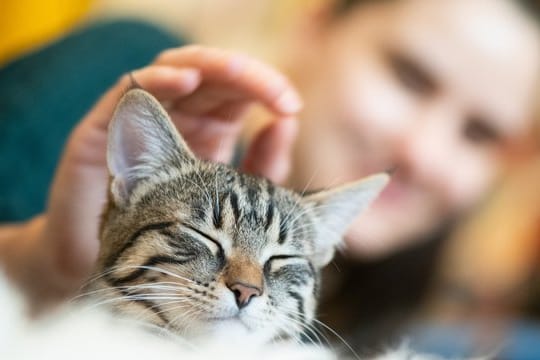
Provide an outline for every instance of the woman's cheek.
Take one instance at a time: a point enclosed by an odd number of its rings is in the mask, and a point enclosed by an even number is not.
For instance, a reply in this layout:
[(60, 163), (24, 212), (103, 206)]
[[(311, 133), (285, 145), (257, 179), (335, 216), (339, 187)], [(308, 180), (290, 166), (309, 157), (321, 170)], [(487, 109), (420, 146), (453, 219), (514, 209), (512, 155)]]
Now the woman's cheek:
[(447, 200), (453, 211), (457, 212), (466, 210), (473, 206), (487, 193), (492, 186), (500, 168), (499, 163), (496, 158), (484, 153), (480, 151), (476, 151), (476, 153), (471, 153), (463, 152), (461, 158), (456, 158), (451, 169), (446, 176), (440, 181), (445, 181), (446, 194)]

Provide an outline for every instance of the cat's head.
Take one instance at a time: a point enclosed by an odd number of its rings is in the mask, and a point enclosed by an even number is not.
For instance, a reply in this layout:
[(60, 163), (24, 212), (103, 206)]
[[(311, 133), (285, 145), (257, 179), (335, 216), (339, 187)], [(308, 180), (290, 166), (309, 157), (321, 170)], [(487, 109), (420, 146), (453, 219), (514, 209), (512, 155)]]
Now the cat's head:
[(347, 227), (377, 195), (388, 181), (387, 175), (379, 175), (341, 187), (304, 196), (272, 184), (267, 180), (239, 173), (229, 166), (201, 161), (194, 156), (176, 130), (158, 101), (142, 90), (134, 89), (126, 93), (118, 105), (110, 127), (108, 154), (108, 164), (111, 178), (109, 200), (101, 223), (101, 247), (97, 273), (107, 274), (98, 283), (115, 308), (187, 336), (211, 336), (220, 332), (252, 334), (267, 341), (275, 338), (299, 335), (314, 317), (321, 268), (329, 262)]

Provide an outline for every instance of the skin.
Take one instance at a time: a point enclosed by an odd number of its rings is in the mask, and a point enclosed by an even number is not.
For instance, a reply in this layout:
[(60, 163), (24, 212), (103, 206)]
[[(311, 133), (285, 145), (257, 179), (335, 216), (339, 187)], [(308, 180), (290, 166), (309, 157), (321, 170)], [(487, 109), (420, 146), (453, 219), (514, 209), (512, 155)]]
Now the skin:
[(524, 144), (531, 125), (533, 103), (540, 65), (538, 30), (512, 3), (502, 0), (453, 1), (403, 0), (360, 6), (338, 19), (327, 17), (319, 18), (299, 41), (312, 46), (302, 48), (303, 66), (294, 68), (306, 105), (302, 115), (300, 137), (295, 150), (295, 172), (290, 182), (295, 188), (318, 188), (359, 178), (375, 172), (393, 169), (392, 181), (370, 210), (360, 217), (347, 236), (348, 255), (355, 257), (379, 257), (421, 240), (448, 219), (471, 209), (489, 190), (505, 165), (508, 154), (518, 150), (516, 144)]
[[(403, 0), (358, 7), (342, 18), (320, 17), (299, 37), (301, 53), (293, 53), (292, 67), (306, 104), (302, 117), (299, 142), (294, 151), (294, 171), (288, 183), (298, 189), (326, 187), (359, 178), (378, 171), (395, 168), (393, 180), (381, 200), (352, 227), (346, 239), (350, 255), (366, 257), (380, 256), (404, 246), (431, 231), (447, 218), (468, 209), (485, 194), (502, 168), (504, 155), (526, 132), (539, 61), (537, 31), (510, 3), (503, 0), (457, 0), (442, 2), (427, 0)], [(165, 52), (150, 66), (133, 72), (136, 81), (166, 105), (174, 122), (194, 152), (205, 159), (229, 161), (241, 127), (241, 114), (250, 103), (261, 103), (276, 116), (253, 141), (244, 160), (243, 169), (280, 182), (286, 179), (291, 163), (291, 152), (298, 125), (294, 117), (301, 107), (298, 94), (280, 73), (248, 57), (214, 49), (189, 47)], [(107, 93), (72, 132), (57, 172), (46, 213), (26, 224), (0, 229), (0, 255), (9, 273), (32, 295), (43, 301), (62, 297), (76, 289), (92, 267), (98, 249), (97, 224), (107, 185), (105, 158), (106, 129), (115, 105), (131, 81), (126, 75)]]

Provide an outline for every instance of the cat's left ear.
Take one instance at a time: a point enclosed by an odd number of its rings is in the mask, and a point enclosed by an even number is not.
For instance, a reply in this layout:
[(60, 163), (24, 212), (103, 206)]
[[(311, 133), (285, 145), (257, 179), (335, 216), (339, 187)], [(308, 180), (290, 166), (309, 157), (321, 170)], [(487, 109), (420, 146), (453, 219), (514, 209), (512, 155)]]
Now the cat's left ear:
[(336, 248), (341, 242), (348, 228), (357, 217), (361, 213), (371, 204), (385, 187), (389, 181), (389, 175), (385, 174), (377, 174), (355, 182), (332, 189), (318, 192), (305, 197), (304, 201), (313, 208), (318, 221), (315, 225), (317, 229), (317, 233), (315, 241), (315, 263), (321, 267), (327, 264), (332, 258)]
[(124, 95), (117, 106), (109, 128), (107, 159), (110, 175), (112, 176), (111, 191), (114, 201), (118, 204), (124, 204), (128, 203), (133, 190), (139, 185), (157, 174), (173, 169), (182, 169), (193, 164), (195, 158), (171, 121), (167, 113), (158, 101), (149, 93), (141, 89), (131, 89)]

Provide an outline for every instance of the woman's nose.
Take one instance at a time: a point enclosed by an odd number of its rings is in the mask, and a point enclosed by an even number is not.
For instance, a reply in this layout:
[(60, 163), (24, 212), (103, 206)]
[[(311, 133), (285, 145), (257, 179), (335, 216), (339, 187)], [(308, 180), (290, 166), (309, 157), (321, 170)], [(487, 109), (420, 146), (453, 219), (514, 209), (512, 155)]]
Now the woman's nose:
[(446, 175), (448, 167), (452, 166), (453, 127), (456, 119), (449, 119), (432, 114), (430, 118), (425, 118), (418, 122), (408, 130), (399, 134), (395, 140), (395, 153), (396, 165), (399, 171), (407, 173), (421, 182), (432, 181)]

